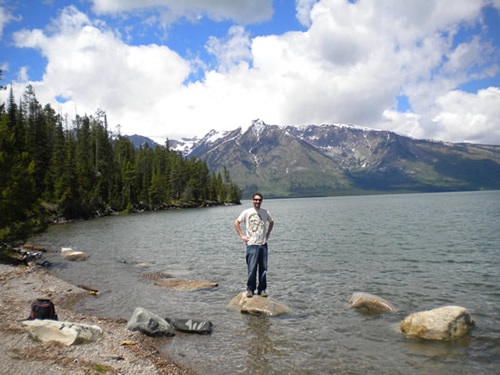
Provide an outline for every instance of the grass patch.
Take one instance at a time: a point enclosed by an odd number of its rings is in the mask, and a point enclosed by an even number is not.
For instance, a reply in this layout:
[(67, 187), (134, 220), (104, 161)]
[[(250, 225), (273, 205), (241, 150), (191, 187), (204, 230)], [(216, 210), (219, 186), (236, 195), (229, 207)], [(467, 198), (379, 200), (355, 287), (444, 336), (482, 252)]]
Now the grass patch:
[(109, 369), (107, 367), (100, 364), (95, 364), (94, 366), (94, 370), (100, 372), (107, 372)]

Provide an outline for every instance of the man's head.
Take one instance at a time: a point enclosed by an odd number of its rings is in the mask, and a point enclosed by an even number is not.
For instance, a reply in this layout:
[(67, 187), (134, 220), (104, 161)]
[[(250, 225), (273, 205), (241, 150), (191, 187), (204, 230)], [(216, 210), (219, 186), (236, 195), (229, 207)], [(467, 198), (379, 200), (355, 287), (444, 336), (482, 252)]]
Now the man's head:
[(262, 194), (258, 193), (254, 193), (252, 197), (254, 208), (259, 209), (261, 205), (263, 198)]

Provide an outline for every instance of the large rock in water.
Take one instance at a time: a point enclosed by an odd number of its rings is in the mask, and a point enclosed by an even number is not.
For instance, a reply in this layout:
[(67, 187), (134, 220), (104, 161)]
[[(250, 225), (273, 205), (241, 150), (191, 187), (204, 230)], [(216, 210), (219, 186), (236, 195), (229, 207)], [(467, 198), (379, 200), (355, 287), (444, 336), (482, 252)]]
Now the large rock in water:
[(410, 315), (403, 320), (400, 324), (400, 328), (402, 332), (411, 337), (415, 337), (432, 340), (450, 340), (461, 337), (469, 333), (470, 329), (475, 323), (470, 314), (465, 308), (458, 306), (447, 306), (427, 311), (417, 312)]
[(393, 307), (390, 303), (384, 299), (378, 296), (372, 294), (361, 292), (355, 292), (352, 296), (349, 302), (350, 306), (357, 309), (368, 312), (393, 312), (397, 310)]
[(241, 292), (230, 301), (227, 308), (234, 308), (239, 309), (242, 313), (246, 313), (259, 315), (263, 315), (271, 317), (287, 313), (291, 310), (285, 305), (275, 302), (268, 298), (266, 298), (256, 295), (250, 298), (246, 297), (246, 292)]
[(154, 280), (153, 284), (157, 286), (165, 287), (180, 291), (193, 291), (197, 290), (210, 289), (218, 286), (218, 284), (213, 282), (206, 281), (192, 280), (185, 280), (172, 278), (172, 279), (168, 278), (166, 279)]
[(165, 320), (159, 316), (141, 307), (137, 307), (127, 325), (127, 329), (131, 331), (139, 331), (147, 335), (152, 337), (171, 336), (175, 336), (175, 329)]
[(36, 319), (34, 320), (25, 321), (21, 324), (31, 336), (45, 342), (48, 341), (57, 341), (67, 345), (79, 344), (94, 341), (103, 336), (103, 331), (99, 326), (61, 321), (49, 320), (42, 320)]

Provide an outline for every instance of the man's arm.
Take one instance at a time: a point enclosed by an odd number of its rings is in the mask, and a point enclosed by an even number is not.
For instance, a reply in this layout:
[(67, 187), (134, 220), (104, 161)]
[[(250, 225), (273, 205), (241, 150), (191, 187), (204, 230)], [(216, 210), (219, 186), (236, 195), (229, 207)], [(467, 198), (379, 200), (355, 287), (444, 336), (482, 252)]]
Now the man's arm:
[(274, 226), (274, 221), (269, 221), (268, 229), (266, 235), (266, 242), (267, 242), (270, 236), (272, 230)]
[(240, 237), (245, 243), (249, 241), (249, 238), (243, 234), (243, 233), (240, 226), (240, 222), (237, 218), (234, 223), (234, 226), (237, 232)]

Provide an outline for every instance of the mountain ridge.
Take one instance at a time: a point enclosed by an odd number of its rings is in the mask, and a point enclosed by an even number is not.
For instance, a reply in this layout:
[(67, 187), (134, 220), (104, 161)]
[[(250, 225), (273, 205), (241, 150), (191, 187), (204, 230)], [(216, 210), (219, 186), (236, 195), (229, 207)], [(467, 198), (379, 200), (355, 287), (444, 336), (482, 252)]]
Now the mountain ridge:
[(283, 125), (269, 125), (259, 119), (254, 121), (247, 127), (241, 127), (228, 131), (210, 131), (203, 137), (190, 142), (170, 141), (186, 157), (193, 157), (205, 161), (211, 171), (222, 171), (226, 168), (234, 182), (241, 186), (245, 197), (258, 190), (270, 197), (288, 197), (407, 192), (421, 192), (500, 189), (500, 146), (463, 143), (454, 143), (411, 138), (391, 131), (370, 129), (348, 124), (330, 124), (297, 126)]

